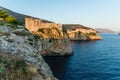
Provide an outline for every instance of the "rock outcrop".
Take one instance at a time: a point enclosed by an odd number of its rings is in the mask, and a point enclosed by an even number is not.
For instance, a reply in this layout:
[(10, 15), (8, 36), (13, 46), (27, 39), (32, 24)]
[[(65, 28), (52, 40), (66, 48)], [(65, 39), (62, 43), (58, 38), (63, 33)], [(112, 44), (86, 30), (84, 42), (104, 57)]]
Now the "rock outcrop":
[(61, 56), (72, 55), (73, 53), (73, 51), (70, 44), (70, 40), (67, 34), (67, 33), (64, 32), (54, 27), (52, 28), (44, 28), (37, 30), (39, 31), (32, 34), (40, 36), (40, 39), (38, 39), (38, 42), (40, 54), (42, 54), (44, 56)]
[[(68, 39), (56, 39), (58, 40), (52, 39), (43, 39), (41, 40), (42, 42), (41, 46), (42, 44), (42, 50), (40, 50), (40, 54), (42, 54), (42, 56), (63, 56), (72, 55), (73, 53), (72, 48), (71, 50), (70, 40)], [(40, 48), (41, 48), (41, 47), (40, 46)]]
[[(11, 65), (9, 69), (8, 66), (4, 67), (0, 67), (2, 69), (6, 71), (5, 72), (4, 75), (1, 72), (0, 74), (2, 74), (1, 79), (11, 80), (11, 79), (13, 80), (21, 80), (21, 79), (24, 80), (56, 80), (56, 79), (53, 75), (49, 67), (45, 62), (42, 57), (39, 53), (42, 48), (41, 48), (42, 46), (42, 42), (37, 40), (39, 37), (34, 35), (34, 36), (26, 30), (24, 28), (18, 29), (14, 29), (10, 27), (2, 26), (0, 26), (0, 59), (2, 59), (1, 55), (6, 55), (4, 56), (10, 55), (12, 55), (12, 59), (10, 56), (9, 57), (7, 60), (11, 58), (12, 60), (14, 55), (15, 58), (22, 58), (22, 60), (24, 60), (26, 64), (31, 66), (35, 68), (30, 69), (30, 71), (34, 71), (35, 72), (35, 76), (34, 74), (31, 79), (28, 78), (28, 79), (27, 79), (23, 77), (20, 79), (18, 77), (21, 77), (15, 73), (20, 73), (19, 72), (19, 69), (18, 72), (17, 71), (13, 72), (12, 73), (16, 74), (17, 78), (13, 76), (15, 76), (16, 75), (12, 75), (12, 77), (8, 77), (10, 75), (7, 73), (11, 71)], [(5, 66), (3, 65), (7, 63), (0, 63), (0, 66)], [(25, 69), (24, 67), (22, 70)], [(43, 42), (45, 42), (44, 40)], [(39, 45), (40, 43), (41, 45)], [(12, 66), (14, 66), (13, 64)], [(12, 78), (10, 79), (8, 78)], [(47, 47), (47, 44), (46, 45)], [(20, 69), (21, 71), (21, 68)], [(5, 78), (4, 76), (5, 75)]]
[(68, 24), (63, 24), (63, 28), (67, 33), (71, 40), (101, 40), (102, 38), (98, 35), (94, 29), (87, 27), (86, 27), (82, 25)]
[[(73, 53), (72, 49), (70, 45), (70, 40), (66, 33), (61, 30), (58, 30), (58, 29), (54, 27), (50, 28), (46, 28), (42, 29), (42, 28), (39, 29), (35, 32), (31, 32), (28, 28), (28, 30), (24, 27), (23, 26), (26, 15), (18, 14), (4, 8), (0, 7), (0, 9), (5, 10), (7, 10), (9, 14), (15, 17), (20, 24), (18, 25), (20, 26), (14, 25), (16, 26), (9, 26), (8, 24), (2, 23), (2, 26), (0, 26), (0, 65), (0, 79), (11, 80), (57, 80), (53, 75), (49, 67), (44, 61), (41, 55), (46, 56), (61, 56), (70, 55)], [(46, 20), (45, 20), (42, 19), (42, 22), (45, 23), (54, 23)], [(57, 24), (53, 24), (56, 25), (57, 27)], [(60, 27), (61, 29), (63, 28), (61, 27)], [(5, 63), (4, 61), (5, 59)]]

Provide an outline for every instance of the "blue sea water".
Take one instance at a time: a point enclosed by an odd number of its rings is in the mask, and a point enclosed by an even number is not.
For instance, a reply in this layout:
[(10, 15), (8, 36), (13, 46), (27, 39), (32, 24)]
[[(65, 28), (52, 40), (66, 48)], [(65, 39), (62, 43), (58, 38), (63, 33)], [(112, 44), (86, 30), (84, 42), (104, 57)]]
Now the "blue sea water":
[(50, 67), (53, 72), (53, 73), (58, 79), (63, 80), (120, 80), (120, 35), (114, 34), (99, 34), (104, 38), (103, 40), (93, 41), (73, 41), (72, 40), (71, 45), (74, 51), (74, 55), (65, 57), (45, 57), (46, 62), (48, 63)]

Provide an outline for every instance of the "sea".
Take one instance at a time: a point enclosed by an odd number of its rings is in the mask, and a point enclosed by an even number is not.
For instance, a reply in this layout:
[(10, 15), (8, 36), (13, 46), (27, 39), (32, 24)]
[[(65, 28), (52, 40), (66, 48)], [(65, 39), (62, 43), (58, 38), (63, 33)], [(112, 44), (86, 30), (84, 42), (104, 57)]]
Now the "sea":
[(100, 34), (100, 35), (103, 39), (104, 40), (88, 41), (71, 41), (71, 45), (73, 50), (74, 50), (74, 55), (70, 56), (58, 57), (44, 57), (45, 61), (47, 62), (51, 69), (55, 77), (56, 77), (60, 80), (120, 80), (120, 35), (116, 34)]

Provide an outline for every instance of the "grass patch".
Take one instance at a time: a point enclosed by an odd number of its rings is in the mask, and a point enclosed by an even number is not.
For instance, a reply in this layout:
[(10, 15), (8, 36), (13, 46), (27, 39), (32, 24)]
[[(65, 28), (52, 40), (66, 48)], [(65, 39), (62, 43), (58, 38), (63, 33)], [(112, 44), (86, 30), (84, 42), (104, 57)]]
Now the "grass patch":
[(6, 55), (0, 54), (0, 79), (7, 80), (32, 80), (32, 77), (36, 75), (37, 73), (37, 69), (34, 67), (30, 65), (28, 65), (22, 57), (12, 55), (8, 54), (10, 55)]

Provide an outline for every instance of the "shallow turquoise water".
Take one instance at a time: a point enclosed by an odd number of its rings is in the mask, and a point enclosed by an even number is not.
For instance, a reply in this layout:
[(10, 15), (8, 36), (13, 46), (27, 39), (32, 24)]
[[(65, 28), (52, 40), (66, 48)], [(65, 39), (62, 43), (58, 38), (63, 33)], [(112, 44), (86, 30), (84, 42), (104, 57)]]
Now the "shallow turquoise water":
[(104, 39), (105, 40), (93, 41), (75, 41), (77, 42), (72, 41), (71, 44), (72, 47), (74, 51), (74, 55), (73, 56), (65, 57), (45, 57), (46, 62), (49, 64), (52, 70), (54, 75), (61, 80), (120, 80), (120, 35), (114, 34), (100, 34)]

